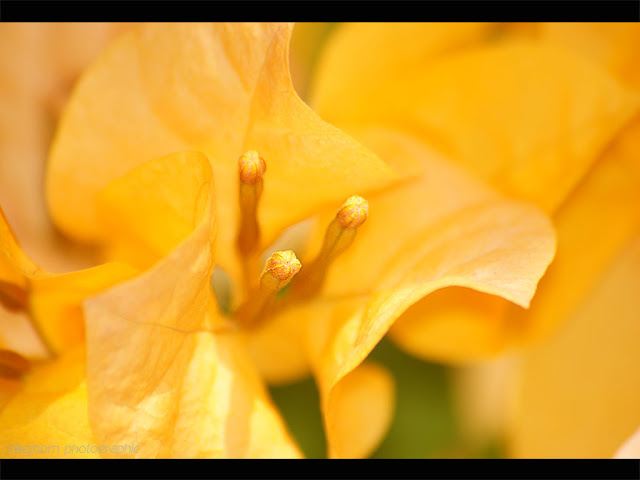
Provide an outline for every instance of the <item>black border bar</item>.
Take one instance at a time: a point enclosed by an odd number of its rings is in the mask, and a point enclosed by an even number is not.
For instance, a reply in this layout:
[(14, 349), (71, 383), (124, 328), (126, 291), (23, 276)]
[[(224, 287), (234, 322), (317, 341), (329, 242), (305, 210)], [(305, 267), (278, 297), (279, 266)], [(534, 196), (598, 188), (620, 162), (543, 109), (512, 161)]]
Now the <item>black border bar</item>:
[(640, 21), (640, 1), (636, 0), (472, 0), (398, 0), (268, 1), (243, 0), (225, 1), (206, 0), (162, 1), (136, 0), (129, 1), (31, 0), (0, 0), (0, 21), (7, 21), (240, 21), (458, 21)]
[(329, 478), (412, 479), (633, 479), (640, 478), (640, 460), (287, 460), (30, 460), (1, 460), (0, 465), (0, 479), (13, 479), (48, 478), (52, 479), (153, 478), (161, 479), (174, 478), (189, 479), (212, 478), (248, 479), (253, 478), (302, 479)]

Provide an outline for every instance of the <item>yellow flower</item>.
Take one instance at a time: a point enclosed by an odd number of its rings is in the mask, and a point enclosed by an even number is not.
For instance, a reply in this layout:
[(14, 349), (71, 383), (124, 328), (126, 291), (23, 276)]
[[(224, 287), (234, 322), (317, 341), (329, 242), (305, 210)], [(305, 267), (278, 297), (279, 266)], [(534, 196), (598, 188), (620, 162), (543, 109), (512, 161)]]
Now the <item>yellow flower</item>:
[[(565, 325), (552, 337), (524, 356), (518, 379), (519, 391), (515, 399), (513, 421), (509, 426), (510, 452), (513, 456), (576, 457), (592, 457), (609, 458), (640, 425), (640, 381), (633, 371), (640, 361), (640, 303), (638, 296), (640, 285), (640, 209), (640, 117), (636, 114), (633, 120), (615, 139), (591, 170), (558, 217), (559, 238), (558, 261), (565, 258), (562, 264), (552, 265), (549, 272), (553, 277), (542, 279), (541, 288), (547, 302), (565, 303), (562, 313), (568, 317)], [(640, 94), (640, 26), (636, 24), (545, 24), (536, 26), (532, 33), (538, 39), (571, 50), (614, 76), (625, 86)], [(574, 291), (567, 283), (577, 284), (581, 291)]]
[[(463, 361), (499, 351), (519, 338), (513, 324), (491, 314), (497, 310), (527, 306), (555, 250), (554, 232), (546, 216), (535, 206), (507, 195), (538, 203), (549, 212), (556, 208), (606, 143), (635, 110), (632, 97), (609, 78), (569, 54), (534, 45), (470, 49), (490, 36), (489, 26), (357, 26), (344, 28), (334, 39), (317, 78), (315, 102), (321, 114), (376, 151), (384, 163), (340, 131), (323, 122), (295, 96), (287, 69), (290, 25), (150, 25), (123, 36), (83, 77), (66, 111), (53, 146), (47, 179), (47, 197), (54, 221), (69, 237), (103, 246), (108, 261), (136, 268), (138, 276), (84, 301), (87, 367), (86, 388), (81, 373), (74, 384), (35, 405), (27, 422), (16, 426), (15, 415), (43, 382), (34, 372), (0, 416), (4, 443), (19, 432), (24, 439), (68, 430), (60, 423), (66, 404), (76, 408), (81, 435), (100, 445), (139, 444), (138, 456), (273, 456), (297, 454), (243, 348), (243, 343), (266, 380), (287, 381), (312, 371), (318, 382), (331, 457), (367, 456), (382, 435), (390, 418), (392, 385), (383, 368), (362, 361), (401, 315), (395, 337), (411, 351)], [(274, 299), (275, 293), (298, 267), (291, 259), (283, 268), (285, 280), (269, 266), (258, 284), (256, 258), (288, 225), (315, 215), (319, 218), (290, 289)], [(474, 315), (441, 309), (427, 338), (415, 320), (443, 300), (436, 290), (474, 299)], [(216, 262), (233, 280), (232, 318), (220, 316), (208, 284)], [(256, 149), (266, 165), (252, 152), (238, 191), (238, 156)], [(503, 190), (501, 194), (463, 170), (457, 162)], [(595, 79), (586, 86), (580, 82), (587, 74)], [(420, 59), (419, 71), (409, 69)], [(47, 415), (33, 413), (46, 407)]]
[[(465, 340), (461, 335), (473, 326), (475, 334), (466, 341), (464, 357), (470, 359), (499, 351), (508, 339), (518, 341), (541, 336), (558, 325), (570, 303), (587, 289), (599, 266), (628, 239), (637, 215), (631, 196), (636, 191), (633, 177), (622, 178), (620, 195), (611, 199), (616, 208), (597, 203), (599, 171), (608, 165), (597, 161), (608, 144), (637, 111), (638, 98), (595, 65), (577, 55), (546, 42), (499, 36), (500, 26), (477, 24), (451, 25), (360, 25), (347, 25), (335, 37), (323, 59), (316, 82), (314, 105), (323, 117), (350, 132), (355, 124), (374, 123), (401, 130), (447, 154), (454, 161), (510, 196), (535, 202), (553, 217), (560, 236), (560, 247), (587, 227), (598, 228), (598, 222), (586, 222), (583, 217), (598, 207), (602, 218), (614, 211), (617, 218), (607, 218), (612, 230), (609, 235), (597, 237), (595, 232), (583, 241), (599, 242), (598, 249), (578, 250), (575, 242), (559, 251), (552, 268), (554, 275), (546, 275), (529, 312), (496, 299), (453, 288), (427, 298), (415, 312), (413, 320), (406, 315), (392, 332), (399, 343), (418, 355), (453, 360), (464, 359), (449, 350)], [(350, 81), (332, 80), (339, 69)], [(633, 168), (626, 156), (618, 168)], [(376, 52), (375, 57), (363, 54), (368, 47)], [(445, 330), (454, 337), (443, 343)], [(350, 64), (348, 58), (361, 58), (357, 64)]]
[(28, 24), (4, 23), (0, 29), (0, 102), (3, 106), (0, 115), (0, 204), (20, 241), (22, 247), (39, 265), (57, 271), (68, 271), (88, 262), (84, 251), (73, 250), (55, 230), (47, 213), (43, 186), (46, 155), (59, 113), (67, 98), (73, 84), (86, 65), (95, 58), (115, 35), (126, 27), (121, 24), (79, 23), (68, 24), (32, 23)]
[[(508, 411), (511, 456), (610, 456), (640, 421), (636, 407), (640, 385), (628, 369), (638, 363), (637, 332), (637, 235), (640, 224), (640, 197), (638, 91), (640, 78), (637, 46), (640, 32), (636, 24), (462, 25), (367, 25), (349, 25), (337, 32), (321, 62), (312, 105), (323, 117), (375, 148), (353, 128), (367, 122), (398, 129), (431, 146), (505, 194), (537, 203), (551, 218), (558, 235), (557, 255), (539, 286), (528, 311), (494, 297), (453, 287), (434, 293), (411, 308), (392, 328), (391, 337), (412, 353), (425, 358), (459, 363), (502, 352), (505, 346), (524, 345), (557, 334), (525, 356), (523, 370), (516, 369), (515, 380), (508, 371), (512, 357), (472, 381), (485, 383), (509, 376), (507, 391), (491, 397), (493, 410)], [(467, 408), (480, 408), (479, 392), (465, 389)], [(348, 80), (337, 79), (338, 69)]]
[[(294, 456), (298, 454), (235, 335), (217, 312), (210, 287), (215, 240), (221, 264), (238, 276), (234, 232), (223, 228), (216, 237), (217, 222), (237, 226), (236, 158), (246, 144), (258, 146), (267, 157), (275, 188), (267, 189), (260, 204), (261, 212), (273, 217), (267, 225), (273, 228), (310, 215), (307, 209), (345, 199), (353, 188), (363, 191), (384, 186), (395, 177), (387, 166), (336, 129), (324, 123), (297, 98), (288, 77), (288, 42), (292, 27), (285, 25), (149, 26), (123, 36), (80, 83), (54, 147), (48, 174), (49, 204), (57, 224), (83, 238), (103, 242), (105, 257), (112, 263), (62, 277), (41, 273), (23, 256), (4, 222), (5, 304), (16, 291), (28, 299), (18, 306), (28, 309), (54, 349), (82, 359), (73, 345), (82, 334), (82, 316), (66, 316), (64, 325), (52, 325), (51, 307), (70, 300), (75, 306), (92, 292), (87, 291), (98, 270), (112, 266), (145, 273), (84, 303), (87, 344), (87, 388), (77, 382), (56, 389), (54, 399), (40, 396), (41, 372), (29, 375), (23, 390), (8, 403), (1, 418), (3, 443), (55, 439), (53, 434), (67, 431), (59, 422), (92, 427), (75, 433), (80, 439), (112, 445), (137, 442), (137, 456)], [(176, 106), (196, 109), (185, 113), (184, 139), (168, 132), (151, 109), (144, 110), (149, 77), (166, 93), (157, 98), (173, 120)], [(89, 127), (91, 112), (102, 127), (126, 127), (112, 138), (137, 151), (108, 159), (114, 150), (79, 131), (66, 140), (65, 128)], [(86, 106), (86, 91), (92, 91), (90, 102), (108, 100), (103, 106), (115, 106), (103, 94), (140, 96), (140, 106), (123, 97), (117, 117), (97, 113), (95, 105)], [(164, 154), (189, 148), (198, 137), (209, 157), (224, 159), (213, 163), (197, 152), (176, 153), (153, 161), (143, 144)], [(90, 146), (96, 161), (93, 167), (73, 157), (83, 145)], [(54, 304), (39, 310), (33, 306), (53, 295)], [(173, 79), (153, 74), (170, 65)], [(98, 169), (88, 178), (80, 172), (82, 165)], [(59, 375), (68, 361), (64, 355), (54, 371)], [(204, 95), (198, 102), (188, 96), (202, 88)], [(217, 168), (217, 191), (214, 197), (212, 175)], [(150, 136), (132, 132), (137, 124)], [(122, 279), (108, 274), (112, 285)], [(274, 234), (263, 226), (263, 238)], [(304, 198), (306, 202), (289, 202), (291, 198)], [(222, 327), (222, 335), (210, 334)], [(183, 57), (185, 50), (196, 57)]]

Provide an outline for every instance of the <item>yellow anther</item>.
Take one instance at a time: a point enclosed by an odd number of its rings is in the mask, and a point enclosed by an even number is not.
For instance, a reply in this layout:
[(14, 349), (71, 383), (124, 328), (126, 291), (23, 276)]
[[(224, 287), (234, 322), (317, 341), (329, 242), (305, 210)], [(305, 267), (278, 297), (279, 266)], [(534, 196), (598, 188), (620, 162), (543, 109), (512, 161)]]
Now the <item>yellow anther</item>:
[(365, 222), (368, 216), (369, 207), (367, 201), (361, 197), (355, 195), (348, 198), (340, 208), (335, 218), (330, 224), (327, 229), (322, 247), (317, 257), (310, 265), (306, 266), (304, 271), (297, 277), (292, 287), (294, 296), (298, 298), (305, 298), (314, 294), (319, 290), (323, 283), (330, 265), (333, 260), (350, 247), (356, 236), (357, 228)]
[(336, 217), (342, 227), (348, 229), (352, 229), (356, 228), (365, 222), (368, 216), (369, 206), (367, 201), (361, 197), (354, 195), (347, 199), (338, 212)]
[(254, 150), (250, 150), (241, 156), (238, 161), (239, 175), (241, 183), (250, 184), (254, 184), (260, 181), (266, 171), (266, 164), (263, 158)]
[(267, 261), (262, 274), (260, 278), (259, 287), (253, 290), (248, 299), (244, 304), (240, 306), (235, 316), (237, 325), (241, 327), (248, 327), (255, 326), (260, 319), (264, 317), (275, 299), (277, 293), (290, 282), (293, 278), (301, 269), (301, 264), (292, 250), (274, 252)]
[(29, 361), (20, 355), (12, 351), (8, 350), (0, 349), (0, 378), (11, 379), (18, 379), (30, 370), (30, 365)]
[(273, 288), (277, 291), (286, 285), (301, 269), (301, 264), (292, 250), (280, 251), (273, 253), (267, 261), (261, 277), (261, 284), (264, 282), (273, 282)]
[(241, 156), (238, 160), (239, 188), (240, 220), (237, 241), (238, 250), (241, 256), (245, 283), (247, 290), (254, 285), (253, 276), (258, 267), (258, 249), (260, 238), (260, 230), (257, 218), (257, 209), (263, 189), (263, 176), (266, 171), (266, 161), (254, 150), (250, 150)]

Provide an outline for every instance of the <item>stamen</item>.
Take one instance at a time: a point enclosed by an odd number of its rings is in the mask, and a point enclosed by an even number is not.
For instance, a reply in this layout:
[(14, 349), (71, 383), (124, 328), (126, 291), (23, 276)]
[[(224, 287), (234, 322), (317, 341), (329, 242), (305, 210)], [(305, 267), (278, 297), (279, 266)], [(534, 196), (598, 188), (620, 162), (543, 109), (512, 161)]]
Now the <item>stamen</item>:
[(257, 218), (257, 208), (263, 189), (263, 176), (266, 171), (266, 164), (263, 158), (254, 150), (250, 150), (238, 159), (239, 185), (240, 220), (237, 242), (238, 249), (241, 258), (244, 280), (246, 291), (254, 287), (254, 276), (259, 262), (257, 249), (259, 245), (260, 235), (260, 230)]
[(301, 264), (292, 250), (274, 252), (266, 263), (260, 279), (259, 287), (255, 289), (248, 299), (238, 310), (235, 317), (238, 326), (243, 327), (248, 327), (255, 326), (260, 318), (264, 316), (275, 299), (278, 292), (290, 282), (293, 278), (301, 269)]
[(238, 246), (240, 253), (244, 256), (254, 251), (258, 244), (260, 234), (257, 219), (257, 206), (263, 190), (263, 176), (266, 171), (266, 164), (263, 158), (255, 151), (251, 150), (240, 157), (238, 161), (239, 179), (239, 196), (241, 217), (238, 238)]
[(335, 218), (328, 227), (321, 250), (316, 259), (308, 265), (302, 273), (298, 275), (292, 287), (292, 295), (299, 299), (310, 297), (319, 291), (325, 278), (330, 264), (352, 244), (356, 236), (357, 228), (365, 222), (368, 216), (369, 207), (367, 201), (361, 197), (354, 195), (347, 199), (337, 213)]
[(20, 355), (12, 351), (8, 350), (0, 349), (0, 378), (11, 379), (19, 379), (30, 370), (30, 365), (29, 361)]
[(347, 199), (338, 212), (336, 216), (342, 227), (346, 229), (355, 229), (364, 223), (368, 216), (369, 206), (367, 201), (361, 197), (354, 195)]

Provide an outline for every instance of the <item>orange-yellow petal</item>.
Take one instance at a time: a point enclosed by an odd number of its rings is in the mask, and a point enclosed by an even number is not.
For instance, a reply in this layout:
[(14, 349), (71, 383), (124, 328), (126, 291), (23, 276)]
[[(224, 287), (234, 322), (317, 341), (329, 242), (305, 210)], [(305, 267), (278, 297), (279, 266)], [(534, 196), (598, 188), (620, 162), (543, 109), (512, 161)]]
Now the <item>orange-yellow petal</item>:
[(350, 458), (364, 458), (370, 455), (384, 437), (391, 422), (394, 410), (395, 396), (395, 390), (393, 380), (388, 370), (380, 365), (367, 361), (350, 373), (338, 383), (331, 393), (324, 406), (326, 415), (327, 434), (332, 440), (329, 446), (329, 457)]
[(603, 66), (626, 84), (636, 90), (640, 91), (640, 53), (637, 48), (640, 43), (640, 25), (636, 23), (559, 23), (547, 23), (540, 26), (538, 34), (541, 39), (573, 50), (590, 58)]
[[(307, 347), (325, 404), (342, 378), (361, 363), (398, 317), (428, 294), (447, 287), (458, 286), (501, 297), (522, 306), (528, 305), (540, 277), (553, 257), (555, 242), (553, 229), (544, 214), (531, 205), (505, 198), (473, 179), (413, 138), (402, 133), (383, 129), (358, 132), (358, 138), (394, 166), (401, 162), (416, 162), (424, 166), (424, 175), (412, 181), (369, 198), (370, 214), (351, 247), (331, 267), (323, 299), (301, 308), (299, 316), (309, 320)], [(485, 336), (466, 343), (472, 351), (458, 349), (457, 342), (484, 328), (493, 330), (494, 324), (484, 325), (485, 318), (479, 317), (474, 323), (440, 339), (437, 355), (441, 358), (457, 360), (486, 350)], [(499, 334), (507, 335), (510, 327), (505, 324)], [(325, 422), (333, 414), (325, 409)], [(338, 457), (344, 452), (334, 451)]]
[(322, 121), (297, 96), (291, 85), (288, 68), (288, 46), (291, 25), (217, 24), (172, 24), (168, 25), (148, 25), (122, 36), (83, 77), (66, 111), (52, 149), (47, 180), (47, 197), (54, 220), (67, 233), (77, 238), (97, 240), (102, 235), (95, 199), (98, 192), (109, 182), (142, 162), (180, 150), (199, 150), (207, 154), (214, 171), (219, 195), (218, 212), (221, 227), (218, 240), (219, 264), (233, 276), (239, 271), (235, 261), (235, 234), (238, 222), (236, 159), (248, 149), (257, 150), (268, 164), (264, 194), (260, 202), (259, 215), (265, 244), (270, 243), (285, 226), (310, 215), (315, 209), (348, 196), (354, 186), (362, 191), (381, 187), (393, 180), (390, 169), (372, 154), (341, 132)]
[(89, 425), (86, 382), (84, 377), (85, 365), (85, 348), (81, 345), (67, 353), (53, 363), (37, 367), (23, 379), (21, 389), (15, 393), (0, 412), (0, 448), (3, 458), (98, 458), (98, 448)]
[(286, 308), (275, 314), (255, 329), (245, 333), (245, 339), (246, 345), (254, 364), (259, 371), (262, 378), (270, 384), (279, 384), (291, 382), (302, 379), (310, 374), (310, 367), (309, 360), (305, 345), (305, 335), (308, 319), (300, 315), (297, 309)]
[(387, 87), (375, 101), (358, 110), (360, 116), (351, 122), (387, 125), (410, 132), (442, 153), (506, 193), (535, 203), (550, 213), (557, 209), (624, 124), (638, 111), (638, 97), (624, 88), (604, 70), (588, 60), (565, 49), (544, 43), (518, 41), (477, 48), (441, 59)]
[[(183, 155), (174, 155), (141, 166), (122, 179), (108, 197), (114, 199), (127, 198), (125, 185), (139, 185), (139, 180), (153, 184), (153, 177), (168, 182), (151, 195), (161, 212), (167, 205), (175, 207), (168, 231), (181, 233), (168, 238), (175, 240), (191, 226), (191, 232), (175, 247), (143, 274), (84, 302), (87, 337), (87, 379), (90, 423), (98, 444), (139, 444), (139, 450), (119, 455), (129, 457), (239, 457), (297, 457), (299, 452), (272, 404), (236, 333), (218, 316), (210, 281), (214, 266), (214, 247), (216, 221), (212, 173), (208, 163), (204, 163), (201, 170), (185, 168)], [(136, 229), (128, 220), (125, 227), (144, 241), (154, 241), (147, 237), (145, 229)], [(163, 228), (151, 219), (147, 223), (151, 230)], [(186, 223), (180, 222), (186, 212), (192, 212)], [(167, 187), (174, 176), (178, 186)], [(156, 253), (170, 246), (161, 244)], [(119, 456), (106, 451), (105, 457)], [(173, 231), (172, 223), (180, 227)]]
[(611, 458), (620, 446), (637, 428), (640, 421), (640, 377), (635, 374), (640, 361), (640, 303), (637, 298), (640, 287), (640, 238), (636, 240), (621, 254), (603, 275), (586, 300), (557, 334), (526, 355), (522, 371), (514, 421), (510, 429), (510, 454), (516, 457)]
[(524, 339), (540, 338), (554, 329), (566, 318), (572, 314), (589, 295), (598, 278), (640, 229), (640, 165), (638, 161), (640, 153), (640, 116), (627, 128), (620, 135), (555, 215), (554, 220), (558, 236), (558, 248), (556, 258), (541, 282), (530, 310), (526, 311), (514, 307), (510, 313), (515, 323), (520, 326), (518, 334)]
[[(432, 295), (410, 309), (395, 327), (392, 335), (405, 328), (403, 346), (419, 356), (427, 357), (438, 348), (438, 332), (460, 328), (464, 325), (474, 324), (480, 329), (474, 333), (469, 328), (468, 342), (458, 340), (457, 345), (471, 354), (468, 343), (480, 345), (480, 339), (485, 338), (486, 351), (479, 354), (497, 353), (505, 339), (499, 332), (507, 328), (512, 342), (526, 344), (543, 337), (553, 331), (580, 306), (609, 264), (640, 228), (640, 172), (637, 161), (640, 150), (640, 120), (636, 120), (623, 130), (553, 217), (558, 239), (556, 257), (538, 286), (535, 297), (528, 310), (508, 304), (496, 297), (488, 297), (453, 288)], [(427, 316), (432, 319), (428, 322), (421, 320)]]
[(513, 332), (518, 330), (518, 325), (505, 315), (509, 311), (510, 303), (501, 297), (462, 287), (447, 287), (432, 293), (411, 306), (398, 320), (393, 326), (390, 332), (391, 338), (406, 351), (415, 356), (428, 360), (455, 363), (466, 363), (492, 357), (514, 345), (518, 338)]
[(17, 23), (11, 24), (5, 23), (0, 26), (0, 103), (3, 107), (0, 112), (0, 203), (23, 249), (40, 266), (50, 271), (61, 272), (88, 266), (93, 259), (87, 252), (68, 242), (55, 232), (46, 208), (43, 185), (46, 158), (50, 140), (58, 120), (60, 109), (77, 77), (85, 66), (95, 57), (116, 33), (129, 25), (106, 23)]
[(107, 264), (84, 270), (58, 275), (47, 272), (39, 268), (22, 250), (0, 210), (0, 301), (0, 315), (3, 319), (0, 323), (0, 343), (8, 348), (14, 349), (28, 355), (43, 356), (42, 346), (36, 335), (41, 335), (50, 354), (63, 351), (84, 339), (84, 329), (81, 308), (82, 300), (116, 283), (134, 275), (137, 271), (126, 264), (118, 263)]
[[(324, 291), (327, 296), (365, 293), (370, 290), (379, 291), (437, 280), (440, 276), (451, 275), (446, 269), (455, 265), (458, 279), (468, 276), (459, 286), (474, 288), (473, 282), (489, 282), (481, 291), (505, 297), (526, 307), (534, 291), (536, 283), (553, 256), (555, 237), (548, 219), (533, 206), (506, 198), (472, 178), (416, 139), (401, 132), (380, 128), (358, 130), (358, 137), (393, 166), (402, 170), (412, 163), (421, 169), (420, 176), (388, 191), (369, 197), (370, 213), (366, 223), (361, 226), (353, 245), (332, 265)], [(475, 257), (481, 257), (488, 263), (484, 265)], [(496, 262), (504, 261), (498, 271)]]
[(22, 250), (12, 230), (7, 221), (1, 208), (0, 209), (0, 282), (22, 288), (26, 288), (27, 282), (27, 277), (33, 276), (43, 272)]
[(198, 152), (179, 152), (145, 163), (135, 168), (108, 184), (97, 196), (98, 219), (107, 235), (103, 242), (108, 251), (107, 259), (124, 261), (141, 269), (147, 268), (165, 256), (190, 234), (203, 219), (208, 204), (212, 179), (211, 167), (206, 157)]
[(380, 95), (386, 96), (385, 91), (390, 84), (441, 58), (487, 40), (494, 28), (491, 24), (477, 23), (357, 23), (340, 25), (331, 34), (316, 67), (316, 72), (312, 86), (311, 103), (324, 118), (336, 124), (363, 119), (372, 104), (380, 101)]
[(29, 311), (42, 336), (46, 339), (48, 346), (55, 352), (61, 352), (75, 345), (84, 341), (84, 319), (82, 309), (83, 300), (137, 274), (138, 270), (124, 263), (114, 263), (100, 265), (89, 269), (58, 275), (38, 276), (30, 281)]
[(199, 152), (182, 152), (145, 163), (111, 182), (98, 196), (97, 202), (101, 220), (108, 235), (106, 239), (109, 259), (115, 261), (88, 269), (65, 274), (53, 275), (46, 272), (28, 273), (36, 268), (22, 252), (5, 224), (3, 238), (13, 261), (13, 270), (19, 269), (25, 273), (22, 281), (28, 284), (29, 310), (36, 325), (52, 350), (58, 352), (84, 340), (84, 321), (81, 304), (83, 300), (113, 285), (130, 278), (168, 253), (194, 229), (211, 210), (207, 209), (212, 181), (209, 161)]

